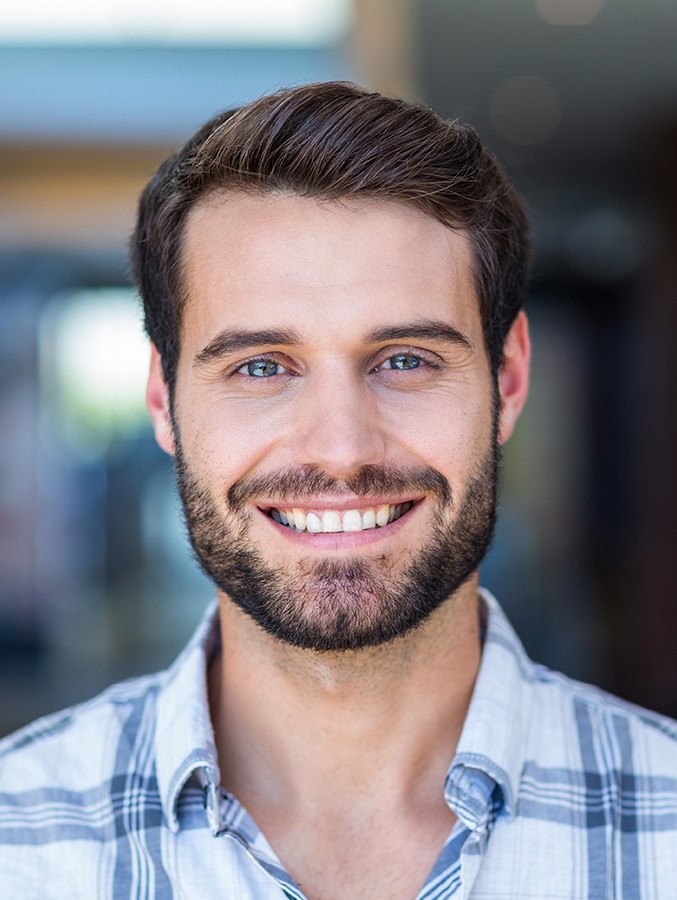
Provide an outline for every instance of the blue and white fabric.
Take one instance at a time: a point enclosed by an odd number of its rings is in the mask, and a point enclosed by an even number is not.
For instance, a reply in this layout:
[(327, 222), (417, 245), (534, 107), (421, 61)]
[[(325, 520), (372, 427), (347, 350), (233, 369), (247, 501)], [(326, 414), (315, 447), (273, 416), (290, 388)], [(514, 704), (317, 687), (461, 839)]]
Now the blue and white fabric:
[[(222, 790), (207, 698), (206, 671), (210, 659), (220, 651), (218, 617), (212, 605), (188, 646), (168, 671), (115, 685), (94, 700), (44, 718), (0, 742), (0, 897), (24, 900), (170, 900), (300, 898), (304, 897), (253, 820), (235, 798)], [(417, 899), (470, 898), (477, 900), (611, 900), (675, 900), (677, 896), (677, 724), (531, 663), (495, 599), (481, 592), (488, 614), (481, 666), (461, 738), (441, 790), (458, 820)]]

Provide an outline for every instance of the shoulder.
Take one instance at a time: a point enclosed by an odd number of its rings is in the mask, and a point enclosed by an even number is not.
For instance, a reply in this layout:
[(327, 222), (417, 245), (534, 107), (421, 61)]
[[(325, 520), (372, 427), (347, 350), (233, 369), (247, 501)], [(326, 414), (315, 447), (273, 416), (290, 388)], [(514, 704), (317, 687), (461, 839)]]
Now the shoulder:
[[(506, 743), (520, 746), (520, 758), (559, 773), (564, 780), (569, 772), (573, 781), (590, 772), (628, 772), (677, 778), (677, 721), (632, 704), (591, 685), (580, 682), (532, 661), (529, 657), (496, 599), (483, 589), (481, 593), (488, 615), (484, 655), (476, 689), (481, 682), (484, 692), (483, 707), (491, 710), (495, 720), (508, 722), (501, 733)], [(520, 767), (516, 758), (510, 768), (514, 776)]]
[(525, 689), (520, 696), (523, 706), (514, 708), (513, 721), (522, 721), (521, 759), (514, 773), (514, 803), (509, 815), (498, 818), (477, 883), (478, 893), (495, 891), (497, 896), (541, 897), (544, 883), (558, 884), (559, 897), (634, 897), (655, 900), (672, 897), (677, 879), (677, 856), (674, 851), (677, 834), (677, 722), (538, 665), (525, 664), (521, 672)]
[(536, 731), (547, 731), (557, 720), (575, 742), (585, 762), (597, 753), (603, 753), (604, 761), (617, 767), (632, 765), (635, 769), (650, 772), (663, 772), (677, 778), (677, 721), (624, 700), (594, 686), (582, 683), (535, 663), (532, 669), (532, 680)]
[[(677, 722), (622, 700), (599, 689), (573, 680), (536, 665), (533, 671), (533, 703), (518, 794), (517, 813), (546, 832), (556, 826), (577, 834), (598, 835), (593, 839), (608, 850), (609, 858), (646, 863), (643, 855), (648, 847), (662, 861), (655, 871), (668, 867), (671, 878), (677, 878), (677, 858), (663, 859), (677, 832)], [(625, 835), (624, 841), (617, 845), (618, 835)]]
[(162, 681), (162, 674), (132, 679), (112, 686), (93, 699), (39, 719), (20, 730), (0, 740), (0, 806), (29, 804), (41, 791), (77, 791), (80, 795), (89, 788), (93, 789), (113, 776), (117, 768), (116, 760), (124, 750), (130, 729), (137, 730), (142, 722), (152, 731), (156, 696)]
[(125, 733), (140, 709), (149, 709), (157, 689), (157, 678), (149, 677), (115, 685), (90, 701), (44, 717), (0, 741), (0, 880), (10, 896), (36, 898), (45, 896), (46, 884), (49, 896), (77, 897), (107, 896), (115, 845), (123, 781), (118, 774), (122, 757), (129, 755)]

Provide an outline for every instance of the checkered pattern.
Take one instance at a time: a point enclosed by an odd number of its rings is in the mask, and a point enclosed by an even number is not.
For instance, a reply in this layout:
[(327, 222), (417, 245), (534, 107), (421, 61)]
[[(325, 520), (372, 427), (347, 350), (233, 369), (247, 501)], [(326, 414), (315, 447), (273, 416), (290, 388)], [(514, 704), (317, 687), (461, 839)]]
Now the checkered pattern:
[[(218, 765), (207, 704), (205, 671), (208, 659), (219, 651), (217, 612), (211, 607), (190, 644), (167, 672), (116, 685), (92, 701), (40, 720), (0, 743), (0, 898), (115, 900), (234, 898), (241, 900), (303, 897), (261, 832), (237, 800), (220, 789)], [(443, 787), (446, 801), (459, 818), (418, 898), (496, 898), (666, 900), (677, 898), (677, 725), (530, 662), (496, 601), (483, 591), (488, 617), (481, 667), (463, 732)]]

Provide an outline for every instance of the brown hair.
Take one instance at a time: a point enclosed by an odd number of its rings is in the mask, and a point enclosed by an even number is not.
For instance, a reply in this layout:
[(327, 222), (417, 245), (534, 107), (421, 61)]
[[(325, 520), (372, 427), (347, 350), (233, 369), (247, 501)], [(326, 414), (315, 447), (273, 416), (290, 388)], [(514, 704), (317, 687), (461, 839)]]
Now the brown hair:
[(204, 125), (180, 150), (161, 165), (141, 195), (137, 225), (131, 241), (132, 273), (143, 301), (146, 331), (160, 353), (166, 382), (173, 390), (180, 346), (181, 315), (186, 298), (182, 289), (181, 244), (186, 215), (198, 200), (216, 189), (266, 193), (282, 191), (325, 200), (372, 198), (411, 204), (449, 227), (466, 231), (472, 240), (485, 341), (494, 374), (502, 362), (504, 339), (522, 304), (528, 272), (529, 256), (528, 228), (522, 205), (492, 156), (469, 125), (443, 119), (430, 110), (341, 82), (312, 84), (267, 95), (243, 107), (219, 114)]

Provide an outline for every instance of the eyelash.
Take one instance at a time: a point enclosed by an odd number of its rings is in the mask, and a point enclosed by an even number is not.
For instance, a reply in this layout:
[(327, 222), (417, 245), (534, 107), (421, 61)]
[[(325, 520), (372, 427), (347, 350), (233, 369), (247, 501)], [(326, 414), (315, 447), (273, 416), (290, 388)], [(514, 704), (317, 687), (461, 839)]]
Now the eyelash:
[[(407, 371), (411, 372), (421, 367), (422, 362), (423, 368), (440, 369), (440, 362), (432, 357), (419, 351), (409, 349), (407, 350), (400, 350), (394, 353), (390, 353), (381, 363), (374, 367), (372, 371), (392, 371), (403, 372)], [(420, 363), (410, 369), (400, 369), (393, 366), (386, 368), (384, 364), (397, 358), (398, 357), (410, 357), (419, 361)]]
[[(294, 374), (287, 366), (272, 355), (262, 355), (246, 360), (235, 367), (230, 373), (233, 377), (240, 375), (249, 378), (257, 378), (257, 376), (250, 375), (241, 371), (251, 365), (257, 363), (271, 363), (282, 368), (286, 371), (280, 374)], [(262, 376), (261, 380), (266, 380)]]

